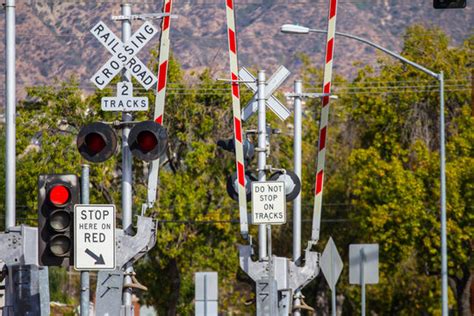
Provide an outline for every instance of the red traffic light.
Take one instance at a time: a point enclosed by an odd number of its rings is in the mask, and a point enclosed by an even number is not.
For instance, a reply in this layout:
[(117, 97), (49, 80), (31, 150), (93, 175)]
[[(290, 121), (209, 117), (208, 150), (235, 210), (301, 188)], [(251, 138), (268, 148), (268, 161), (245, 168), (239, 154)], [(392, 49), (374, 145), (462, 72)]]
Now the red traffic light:
[(77, 146), (80, 153), (86, 160), (93, 162), (102, 162), (108, 159), (116, 152), (117, 146), (117, 135), (110, 125), (100, 122), (95, 122), (83, 127), (80, 131), (77, 138)]
[(154, 121), (145, 121), (137, 124), (131, 129), (128, 140), (129, 147), (133, 155), (141, 160), (150, 161), (157, 159), (164, 153), (166, 149), (168, 136), (167, 135), (166, 129)]
[(53, 205), (57, 206), (61, 206), (65, 204), (69, 201), (70, 197), (70, 192), (68, 188), (63, 185), (56, 185), (49, 190), (49, 200)]

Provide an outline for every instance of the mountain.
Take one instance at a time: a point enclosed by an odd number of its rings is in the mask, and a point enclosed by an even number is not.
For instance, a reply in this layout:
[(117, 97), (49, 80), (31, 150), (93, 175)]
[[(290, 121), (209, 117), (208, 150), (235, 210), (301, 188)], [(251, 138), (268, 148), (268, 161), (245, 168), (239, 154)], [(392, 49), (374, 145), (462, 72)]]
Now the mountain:
[[(120, 1), (76, 1), (24, 0), (17, 2), (16, 14), (17, 22), (17, 83), (20, 96), (24, 95), (24, 87), (42, 84), (53, 84), (73, 76), (79, 79), (82, 87), (86, 90), (95, 89), (89, 79), (111, 55), (106, 50), (88, 31), (101, 19), (119, 36), (121, 23), (111, 19), (111, 15), (120, 15)], [(295, 74), (300, 64), (297, 55), (301, 52), (309, 55), (314, 62), (322, 64), (326, 37), (320, 34), (300, 35), (280, 34), (279, 27), (286, 23), (297, 23), (314, 28), (325, 29), (329, 0), (236, 0), (237, 29), (240, 65), (264, 69), (270, 74), (282, 63)], [(349, 33), (365, 38), (396, 52), (400, 51), (404, 33), (407, 26), (416, 23), (440, 27), (451, 37), (456, 45), (473, 33), (474, 21), (474, 10), (471, 2), (465, 9), (439, 10), (432, 9), (432, 1), (390, 0), (339, 0), (336, 31)], [(188, 72), (210, 67), (217, 73), (228, 68), (227, 44), (225, 18), (225, 0), (176, 0), (173, 12), (180, 17), (171, 21), (171, 46), (174, 54)], [(374, 50), (366, 45), (340, 37), (336, 37), (335, 52), (335, 71), (348, 76), (353, 75), (359, 66), (355, 67), (354, 62), (372, 63), (377, 57)], [(132, 13), (161, 13), (162, 1), (132, 1)], [(144, 63), (149, 61), (148, 49), (159, 44), (158, 35), (137, 55)], [(4, 81), (4, 53), (0, 65), (0, 80)], [(4, 52), (4, 32), (0, 36), (0, 51)], [(136, 30), (141, 22), (136, 20), (131, 27)], [(4, 89), (0, 89), (1, 104), (3, 101)], [(160, 20), (152, 20), (155, 25), (160, 26)], [(0, 22), (3, 26), (5, 18), (2, 13)]]

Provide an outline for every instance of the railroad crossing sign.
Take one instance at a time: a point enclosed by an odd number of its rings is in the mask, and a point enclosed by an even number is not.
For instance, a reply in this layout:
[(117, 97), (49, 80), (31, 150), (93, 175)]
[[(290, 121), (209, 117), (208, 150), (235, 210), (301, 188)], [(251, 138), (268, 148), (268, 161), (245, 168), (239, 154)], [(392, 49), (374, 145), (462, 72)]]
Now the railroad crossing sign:
[(115, 269), (115, 205), (75, 205), (74, 212), (74, 268), (77, 270), (111, 270)]
[(91, 80), (99, 89), (102, 89), (124, 68), (128, 69), (135, 78), (140, 82), (143, 87), (147, 90), (157, 82), (156, 76), (135, 56), (151, 39), (158, 31), (149, 21), (146, 21), (133, 35), (125, 44), (100, 20), (91, 30), (91, 33), (100, 41), (113, 56), (94, 74)]
[[(272, 94), (287, 78), (290, 74), (290, 71), (281, 65), (268, 81), (265, 88), (265, 93), (266, 105), (283, 121), (287, 119), (291, 112), (276, 98)], [(242, 112), (242, 120), (245, 121), (255, 113), (258, 109), (257, 90), (256, 78), (245, 68), (242, 68), (239, 72), (239, 76), (240, 78), (248, 88), (255, 92), (252, 99), (246, 106)]]
[(343, 263), (332, 237), (330, 237), (328, 242), (324, 250), (320, 260), (320, 264), (321, 270), (326, 279), (331, 290), (334, 291), (338, 279), (342, 271), (343, 267)]
[(129, 82), (119, 82), (117, 85), (117, 97), (103, 97), (101, 100), (101, 109), (104, 111), (124, 111), (128, 112), (135, 111), (148, 111), (148, 97), (132, 97), (133, 89), (133, 85)]
[(282, 181), (274, 181), (258, 182), (256, 181), (251, 183), (252, 205), (252, 224), (282, 224), (286, 223), (286, 206), (285, 183)]

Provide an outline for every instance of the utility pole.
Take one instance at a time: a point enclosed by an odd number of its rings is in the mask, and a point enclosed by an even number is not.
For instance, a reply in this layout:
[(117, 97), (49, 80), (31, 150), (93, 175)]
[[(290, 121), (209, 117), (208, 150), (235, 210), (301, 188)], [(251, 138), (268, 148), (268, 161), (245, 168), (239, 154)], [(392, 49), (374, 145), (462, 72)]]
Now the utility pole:
[[(130, 126), (124, 126), (122, 133), (122, 226), (125, 234), (131, 235), (132, 225), (132, 157), (128, 142), (128, 138), (130, 131)], [(124, 316), (133, 315), (132, 296), (132, 288), (128, 287), (124, 287), (123, 294), (123, 300)], [(131, 19), (122, 19), (122, 42), (125, 43), (131, 38)], [(131, 263), (125, 268), (124, 281), (124, 285), (132, 283), (131, 275), (133, 272), (133, 267)], [(131, 6), (128, 2), (121, 5), (121, 12), (124, 17), (130, 17), (132, 13), (131, 10)], [(122, 80), (132, 84), (130, 71), (123, 69)], [(127, 112), (122, 112), (122, 122), (129, 122), (133, 120), (131, 113)]]
[(16, 72), (15, 65), (16, 61), (15, 40), (16, 36), (15, 7), (15, 0), (6, 0), (5, 6), (6, 16), (5, 23), (6, 45), (6, 68), (5, 87), (6, 93), (5, 112), (6, 134), (6, 165), (5, 163), (6, 181), (5, 185), (6, 191), (6, 205), (5, 230), (7, 231), (16, 224), (16, 121)]

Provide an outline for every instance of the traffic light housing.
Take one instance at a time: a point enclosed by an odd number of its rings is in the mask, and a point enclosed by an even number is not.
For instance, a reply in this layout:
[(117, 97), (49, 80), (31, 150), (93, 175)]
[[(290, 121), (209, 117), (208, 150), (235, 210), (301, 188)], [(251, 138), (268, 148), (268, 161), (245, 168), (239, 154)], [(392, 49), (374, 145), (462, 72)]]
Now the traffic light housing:
[(436, 9), (448, 9), (465, 8), (466, 6), (466, 0), (434, 0), (433, 3), (433, 7)]
[(86, 160), (97, 163), (105, 161), (111, 157), (117, 150), (117, 135), (110, 125), (100, 122), (95, 122), (83, 127), (80, 131), (77, 138), (77, 147), (80, 153)]
[(128, 144), (133, 156), (145, 161), (150, 161), (158, 159), (166, 150), (168, 137), (166, 130), (162, 125), (154, 121), (143, 121), (133, 126), (128, 137)]
[(80, 194), (80, 185), (78, 177), (72, 174), (48, 174), (39, 176), (38, 187), (38, 231), (39, 235), (38, 242), (38, 261), (40, 266), (69, 266), (74, 264), (74, 241), (73, 220), (74, 205), (79, 204)]

